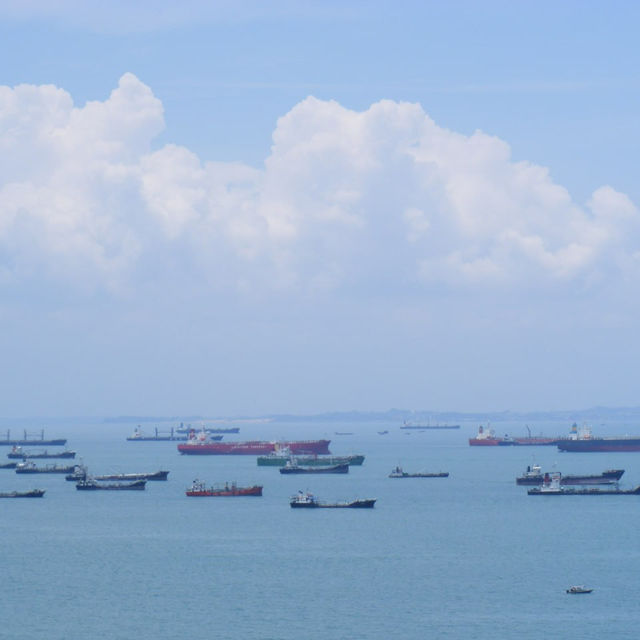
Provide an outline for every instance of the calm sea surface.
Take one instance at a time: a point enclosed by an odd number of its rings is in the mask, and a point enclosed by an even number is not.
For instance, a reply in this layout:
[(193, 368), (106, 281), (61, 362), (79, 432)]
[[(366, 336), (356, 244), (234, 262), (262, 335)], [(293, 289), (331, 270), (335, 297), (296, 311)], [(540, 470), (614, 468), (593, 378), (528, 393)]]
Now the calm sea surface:
[[(639, 626), (638, 581), (640, 574), (640, 496), (536, 498), (515, 484), (515, 477), (533, 462), (568, 473), (626, 469), (621, 487), (640, 485), (640, 453), (560, 454), (555, 447), (468, 447), (467, 438), (476, 433), (477, 424), (465, 424), (457, 431), (403, 432), (394, 424), (267, 424), (241, 425), (241, 433), (224, 439), (330, 438), (332, 453), (364, 453), (367, 459), (346, 476), (281, 476), (276, 468), (258, 467), (253, 456), (180, 456), (173, 442), (126, 442), (135, 424), (85, 424), (45, 425), (47, 437), (65, 437), (93, 473), (170, 470), (168, 482), (148, 482), (146, 492), (79, 492), (61, 476), (26, 476), (0, 469), (0, 491), (41, 487), (48, 492), (41, 500), (0, 500), (1, 553), (0, 636), (15, 639), (71, 640), (246, 639), (491, 638), (633, 638)], [(195, 477), (210, 483), (229, 481), (264, 484), (263, 498), (187, 498), (183, 492)], [(377, 498), (374, 510), (292, 510), (287, 499), (299, 489), (314, 491), (321, 499)], [(386, 477), (396, 463), (408, 471), (449, 471), (450, 478), (393, 480)], [(610, 423), (593, 431), (598, 435), (640, 434), (633, 425)], [(554, 435), (567, 434), (569, 425), (539, 423), (531, 431)], [(594, 587), (592, 595), (568, 596), (564, 590), (574, 583)], [(496, 431), (526, 436), (524, 426), (499, 424)], [(335, 435), (334, 431), (351, 431), (354, 435)], [(1, 461), (9, 449), (0, 446)]]

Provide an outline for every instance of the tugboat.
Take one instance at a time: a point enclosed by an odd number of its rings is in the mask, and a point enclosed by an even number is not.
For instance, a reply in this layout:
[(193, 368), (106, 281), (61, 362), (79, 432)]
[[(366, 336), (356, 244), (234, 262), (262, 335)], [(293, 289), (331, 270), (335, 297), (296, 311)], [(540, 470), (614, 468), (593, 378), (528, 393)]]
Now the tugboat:
[(446, 472), (435, 472), (427, 473), (429, 472), (410, 473), (404, 472), (400, 466), (396, 466), (388, 476), (390, 478), (433, 478), (448, 477), (450, 473)]
[(297, 495), (291, 497), (290, 502), (291, 508), (373, 508), (376, 501), (375, 499), (359, 499), (346, 502), (330, 503), (321, 502), (312, 494), (308, 492), (306, 493), (299, 491)]
[(211, 487), (207, 487), (203, 481), (195, 479), (190, 488), (185, 491), (186, 495), (190, 497), (226, 497), (249, 496), (262, 496), (262, 491), (263, 487), (257, 485), (249, 487), (238, 487), (235, 482), (229, 483), (228, 482), (223, 485), (215, 485)]
[(566, 592), (568, 594), (585, 594), (592, 593), (593, 589), (590, 589), (586, 588), (582, 585), (574, 585), (567, 589)]

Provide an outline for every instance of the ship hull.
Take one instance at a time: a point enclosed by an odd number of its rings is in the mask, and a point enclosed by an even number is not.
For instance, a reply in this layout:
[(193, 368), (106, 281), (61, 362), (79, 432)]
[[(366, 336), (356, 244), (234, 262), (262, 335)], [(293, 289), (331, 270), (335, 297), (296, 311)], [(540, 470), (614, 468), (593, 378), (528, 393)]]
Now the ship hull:
[(79, 482), (75, 485), (77, 490), (91, 491), (102, 490), (144, 490), (146, 485), (146, 481), (143, 480), (135, 482), (118, 484), (101, 484), (93, 482)]
[(186, 495), (190, 497), (229, 497), (252, 496), (262, 496), (262, 486), (255, 486), (243, 488), (238, 487), (226, 489), (214, 489), (192, 490), (187, 490)]
[[(362, 466), (365, 456), (363, 455), (353, 455), (351, 456), (310, 457), (308, 456), (296, 457), (296, 462), (302, 466), (331, 466), (341, 464), (347, 464), (351, 466)], [(291, 456), (259, 456), (257, 459), (257, 466), (273, 466), (284, 467)]]
[(185, 443), (177, 446), (179, 453), (187, 455), (264, 455), (275, 452), (277, 447), (287, 447), (292, 454), (329, 454), (329, 440), (319, 440), (315, 441), (298, 441), (279, 443), (262, 441), (236, 442)]
[(44, 496), (45, 492), (44, 490), (30, 490), (32, 491), (20, 492), (15, 491), (11, 492), (6, 492), (0, 493), (0, 498), (40, 498)]
[(543, 496), (563, 496), (570, 495), (574, 496), (578, 495), (587, 496), (610, 495), (640, 495), (640, 486), (630, 490), (608, 489), (568, 489), (562, 488), (558, 490), (545, 490), (541, 488), (528, 489), (528, 495)]
[(325, 508), (355, 508), (359, 509), (368, 508), (373, 508), (376, 501), (375, 499), (369, 499), (365, 500), (356, 500), (351, 502), (339, 503), (306, 502), (301, 502), (291, 501), (290, 504), (291, 508), (304, 508), (308, 509)]
[(609, 438), (605, 439), (568, 440), (557, 443), (558, 449), (565, 452), (635, 452), (640, 451), (640, 438)]
[(66, 445), (67, 441), (66, 439), (55, 439), (51, 440), (39, 439), (2, 439), (0, 442), (0, 446), (62, 446)]
[(328, 467), (322, 467), (318, 466), (312, 467), (305, 467), (299, 466), (283, 467), (278, 470), (282, 474), (345, 474), (349, 472), (349, 464), (343, 464), (341, 465), (336, 465)]

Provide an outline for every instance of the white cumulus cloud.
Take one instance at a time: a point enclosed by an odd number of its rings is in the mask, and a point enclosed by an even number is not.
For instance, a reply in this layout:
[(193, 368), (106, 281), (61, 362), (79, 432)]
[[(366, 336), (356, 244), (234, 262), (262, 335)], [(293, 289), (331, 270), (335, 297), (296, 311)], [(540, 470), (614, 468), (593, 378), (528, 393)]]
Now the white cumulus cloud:
[(467, 136), (439, 127), (419, 105), (383, 100), (360, 112), (310, 97), (295, 106), (276, 123), (271, 152), (262, 170), (238, 163), (207, 162), (182, 146), (168, 145), (154, 150), (153, 141), (164, 128), (162, 104), (140, 80), (127, 72), (107, 99), (76, 106), (67, 91), (51, 86), (0, 87), (0, 286), (38, 281), (117, 291), (151, 280), (167, 278), (176, 284), (196, 282), (237, 291), (313, 291), (360, 287), (367, 291), (378, 284), (423, 287), (436, 283), (460, 286), (519, 286), (601, 281), (620, 273), (636, 276), (639, 211), (627, 196), (608, 186), (599, 187), (585, 205), (574, 202), (565, 188), (553, 182), (546, 168), (512, 160), (508, 143), (479, 131)]

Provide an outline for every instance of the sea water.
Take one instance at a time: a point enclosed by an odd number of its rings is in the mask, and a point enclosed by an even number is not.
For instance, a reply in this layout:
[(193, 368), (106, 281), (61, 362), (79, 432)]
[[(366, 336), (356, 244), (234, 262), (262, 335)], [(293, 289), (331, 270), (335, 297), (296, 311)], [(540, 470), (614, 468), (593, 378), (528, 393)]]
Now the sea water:
[[(0, 638), (152, 640), (170, 638), (247, 640), (421, 638), (632, 638), (640, 622), (637, 589), (640, 566), (640, 496), (531, 498), (514, 480), (530, 463), (567, 473), (598, 473), (609, 468), (626, 469), (621, 486), (640, 485), (640, 453), (568, 454), (551, 447), (469, 447), (477, 423), (449, 431), (408, 431), (391, 424), (282, 423), (242, 424), (240, 433), (224, 439), (330, 438), (334, 454), (363, 453), (364, 465), (351, 467), (348, 475), (284, 476), (274, 467), (258, 467), (252, 456), (180, 456), (174, 442), (126, 442), (136, 424), (65, 424), (46, 427), (46, 437), (64, 437), (93, 474), (170, 470), (168, 482), (148, 482), (145, 492), (81, 492), (59, 475), (24, 476), (0, 469), (0, 491), (46, 488), (43, 499), (0, 500), (1, 553)], [(196, 477), (210, 484), (227, 481), (264, 485), (263, 497), (187, 498), (184, 491)], [(289, 508), (289, 498), (299, 490), (309, 490), (326, 501), (376, 497), (373, 510), (298, 510)], [(397, 463), (407, 471), (449, 471), (449, 478), (391, 479), (387, 476)], [(531, 424), (533, 433), (567, 434), (568, 424)], [(575, 583), (595, 588), (591, 595), (569, 596), (564, 590)], [(607, 424), (606, 434), (637, 433), (632, 424)], [(499, 431), (526, 436), (523, 425), (500, 425)]]

